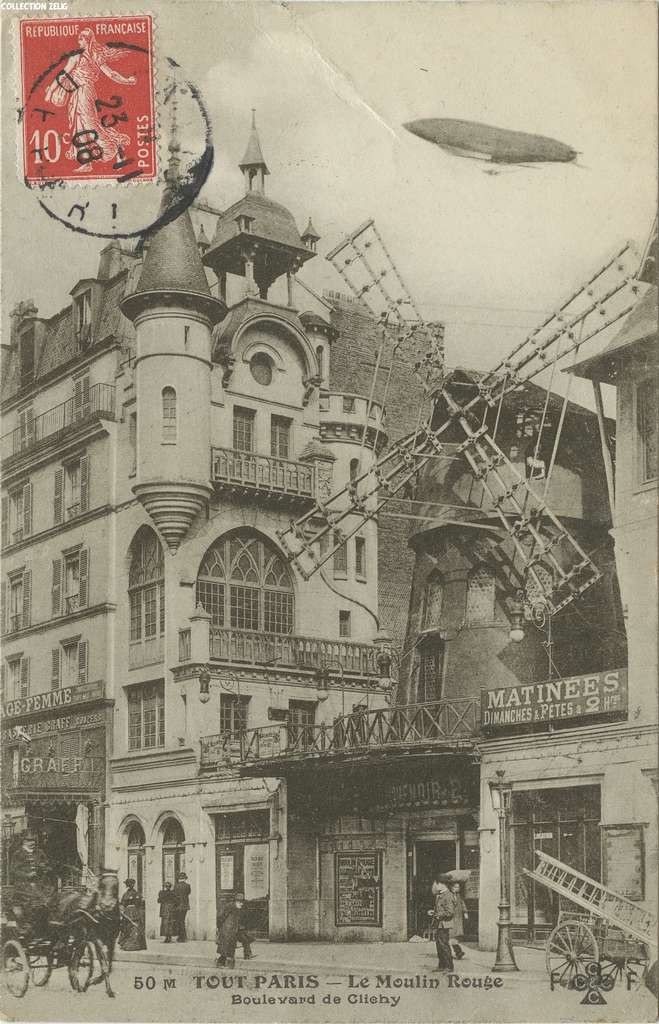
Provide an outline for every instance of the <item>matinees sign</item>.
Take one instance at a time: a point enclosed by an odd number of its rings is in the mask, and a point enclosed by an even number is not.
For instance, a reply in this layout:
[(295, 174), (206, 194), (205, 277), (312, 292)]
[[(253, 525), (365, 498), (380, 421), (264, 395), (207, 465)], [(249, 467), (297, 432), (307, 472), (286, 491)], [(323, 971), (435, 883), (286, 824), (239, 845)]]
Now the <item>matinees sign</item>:
[(481, 723), (484, 728), (491, 728), (538, 724), (559, 720), (614, 713), (625, 711), (627, 707), (627, 669), (618, 669), (604, 672), (509, 687), (500, 687), (481, 691)]
[(93, 18), (20, 21), (20, 40), (24, 177), (28, 184), (83, 180), (155, 180), (157, 173), (153, 75), (152, 20), (149, 15), (115, 18)]

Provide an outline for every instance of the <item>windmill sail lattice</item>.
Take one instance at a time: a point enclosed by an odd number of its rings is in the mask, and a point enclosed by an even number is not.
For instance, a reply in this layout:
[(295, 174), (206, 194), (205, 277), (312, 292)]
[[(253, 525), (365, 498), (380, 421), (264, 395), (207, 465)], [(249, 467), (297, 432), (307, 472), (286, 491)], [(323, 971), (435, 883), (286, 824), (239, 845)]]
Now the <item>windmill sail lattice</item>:
[[(510, 543), (509, 570), (519, 581), (531, 580), (551, 613), (557, 613), (602, 576), (597, 567), (494, 441), (482, 415), (499, 404), (504, 397), (607, 329), (634, 307), (638, 288), (632, 245), (626, 245), (488, 374), (473, 381), (474, 397), (462, 404), (456, 401), (443, 375), (443, 345), (428, 349), (416, 368), (434, 402), (433, 415), (412, 434), (393, 445), (376, 463), (324, 502), (320, 502), (278, 534), (289, 558), (304, 578), (309, 578), (369, 519), (378, 514), (394, 496), (399, 495), (431, 459), (456, 455), (456, 444), (482, 489), (481, 511), (499, 523)], [(358, 298), (368, 294), (381, 321), (395, 324), (402, 332), (401, 347), (415, 334), (415, 327), (427, 328), (391, 260), (372, 221), (367, 222), (328, 255)], [(364, 281), (357, 284), (357, 269)], [(450, 431), (450, 449), (445, 435)]]

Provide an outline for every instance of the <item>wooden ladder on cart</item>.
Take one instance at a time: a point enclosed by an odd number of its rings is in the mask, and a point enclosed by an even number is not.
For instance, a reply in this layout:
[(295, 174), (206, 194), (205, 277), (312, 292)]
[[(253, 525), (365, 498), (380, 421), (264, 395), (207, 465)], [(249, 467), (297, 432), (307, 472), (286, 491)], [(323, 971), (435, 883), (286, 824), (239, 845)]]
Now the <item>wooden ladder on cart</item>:
[(526, 875), (598, 917), (655, 949), (657, 945), (657, 922), (650, 913), (631, 901), (606, 888), (599, 883), (543, 852), (535, 851), (540, 861), (534, 871), (523, 869)]

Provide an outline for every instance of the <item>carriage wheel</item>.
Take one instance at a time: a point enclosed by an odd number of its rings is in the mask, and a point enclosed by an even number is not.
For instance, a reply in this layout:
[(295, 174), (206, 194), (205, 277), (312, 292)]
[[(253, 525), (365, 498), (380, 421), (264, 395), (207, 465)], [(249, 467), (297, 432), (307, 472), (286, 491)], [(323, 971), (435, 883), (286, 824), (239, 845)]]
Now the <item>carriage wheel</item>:
[(105, 947), (99, 939), (94, 939), (95, 956), (100, 970), (100, 976), (94, 980), (94, 984), (99, 983), (103, 981), (105, 984), (106, 992), (109, 997), (115, 997), (110, 982), (111, 964)]
[(566, 920), (554, 928), (547, 941), (546, 954), (546, 966), (551, 979), (563, 987), (572, 987), (575, 978), (579, 975), (586, 975), (588, 964), (598, 961), (598, 946), (592, 931), (582, 922), (575, 920)]
[(85, 992), (89, 986), (92, 976), (94, 965), (94, 948), (91, 942), (87, 940), (79, 940), (73, 948), (68, 966), (69, 981), (74, 991)]
[(31, 979), (33, 984), (38, 987), (42, 987), (46, 985), (50, 978), (53, 968), (53, 953), (50, 948), (44, 952), (28, 952), (28, 959)]
[(2, 970), (9, 992), (17, 998), (23, 997), (27, 990), (30, 978), (30, 970), (26, 953), (24, 948), (18, 940), (12, 939), (4, 942), (2, 953)]

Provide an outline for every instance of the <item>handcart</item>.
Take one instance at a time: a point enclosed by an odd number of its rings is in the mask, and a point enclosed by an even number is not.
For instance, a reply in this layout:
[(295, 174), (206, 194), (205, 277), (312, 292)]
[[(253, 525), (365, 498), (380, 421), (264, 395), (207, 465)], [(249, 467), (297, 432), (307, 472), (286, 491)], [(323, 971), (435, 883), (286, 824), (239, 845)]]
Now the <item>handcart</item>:
[(599, 964), (599, 975), (611, 985), (622, 977), (626, 978), (628, 988), (637, 987), (643, 982), (652, 952), (656, 959), (657, 922), (648, 911), (545, 853), (536, 850), (539, 862), (534, 871), (523, 869), (526, 875), (582, 909), (561, 909), (557, 924), (549, 936), (546, 946), (546, 965), (552, 986), (556, 983), (564, 987), (574, 987), (576, 978), (589, 974), (589, 964)]

